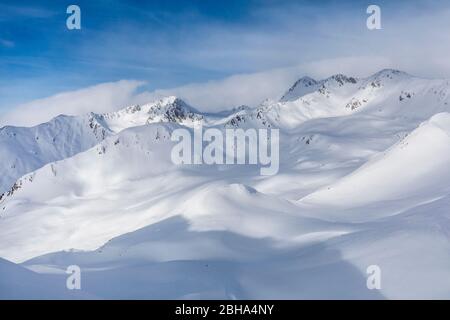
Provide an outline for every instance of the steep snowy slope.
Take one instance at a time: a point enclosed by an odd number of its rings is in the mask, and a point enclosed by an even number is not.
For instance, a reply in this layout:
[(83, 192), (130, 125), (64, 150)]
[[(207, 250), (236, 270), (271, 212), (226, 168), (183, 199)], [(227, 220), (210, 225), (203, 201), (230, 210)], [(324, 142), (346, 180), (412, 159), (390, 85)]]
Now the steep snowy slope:
[[(60, 242), (76, 238), (72, 232), (88, 235), (84, 240), (94, 246), (98, 237), (103, 241), (108, 240), (97, 234), (100, 226), (95, 221), (103, 221), (108, 224), (101, 226), (107, 237), (121, 234), (117, 226), (124, 225), (139, 226), (143, 223), (136, 211), (130, 208), (140, 202), (127, 202), (122, 209), (117, 205), (121, 198), (127, 199), (131, 189), (137, 197), (133, 200), (145, 201), (145, 197), (137, 191), (143, 186), (137, 180), (150, 174), (159, 175), (160, 181), (154, 180), (154, 188), (145, 187), (144, 191), (165, 190), (161, 185), (166, 177), (164, 174), (167, 167), (171, 165), (169, 143), (160, 143), (171, 138), (165, 126), (149, 126), (132, 128), (124, 131), (117, 136), (110, 137), (96, 147), (65, 160), (47, 165), (35, 172), (27, 175), (17, 181), (14, 188), (1, 200), (1, 236), (4, 240), (3, 249), (9, 251), (8, 246), (15, 247), (21, 256), (28, 256), (31, 252), (42, 249), (32, 245), (30, 240), (43, 241), (42, 246), (57, 247)], [(134, 217), (133, 220), (127, 215), (116, 214), (121, 210), (126, 211)], [(38, 217), (38, 227), (28, 218), (33, 216)], [(24, 234), (25, 230), (33, 231), (27, 238)], [(67, 217), (61, 220), (61, 215)], [(95, 214), (97, 210), (102, 214)]]
[(82, 117), (64, 116), (60, 116), (55, 118), (49, 122), (31, 128), (7, 126), (0, 128), (0, 195), (11, 187), (18, 178), (27, 173), (35, 170), (48, 163), (66, 158), (90, 148), (98, 143), (111, 134), (111, 132), (103, 122), (100, 117), (94, 114), (90, 114)]
[(450, 173), (448, 169), (450, 162), (450, 113), (441, 113), (434, 116), (415, 130), (407, 137), (385, 152), (379, 154), (357, 170), (333, 184), (313, 193), (302, 199), (302, 203), (313, 203), (321, 205), (331, 205), (341, 207), (360, 206), (379, 201), (409, 200), (416, 203), (427, 200), (438, 198), (450, 192)]
[(307, 94), (318, 90), (324, 81), (317, 81), (307, 76), (305, 76), (296, 81), (292, 87), (284, 94), (280, 100), (281, 102), (292, 101), (296, 100)]

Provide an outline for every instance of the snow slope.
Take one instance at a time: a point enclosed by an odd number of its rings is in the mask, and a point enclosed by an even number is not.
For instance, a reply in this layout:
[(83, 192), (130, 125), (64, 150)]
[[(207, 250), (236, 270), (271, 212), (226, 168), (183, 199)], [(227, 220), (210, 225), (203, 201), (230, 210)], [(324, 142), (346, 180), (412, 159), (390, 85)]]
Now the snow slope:
[[(95, 251), (83, 252), (64, 251), (42, 256), (25, 262), (24, 266), (32, 270), (40, 270), (44, 275), (49, 275), (46, 270), (64, 270), (67, 265), (76, 264), (82, 268), (83, 289), (93, 295), (103, 298), (139, 299), (143, 298), (162, 299), (348, 299), (417, 299), (448, 298), (450, 285), (448, 271), (450, 266), (449, 213), (450, 198), (448, 197), (411, 209), (400, 215), (379, 221), (359, 224), (357, 229), (339, 236), (322, 238), (308, 244), (301, 242), (282, 245), (270, 238), (256, 238), (244, 236), (228, 231), (204, 231), (192, 230), (188, 221), (180, 217), (170, 218), (113, 239)], [(367, 267), (375, 264), (382, 269), (381, 290), (368, 290), (366, 286)]]
[(64, 116), (60, 116), (53, 119), (49, 122), (31, 128), (7, 126), (0, 128), (0, 162), (2, 165), (0, 169), (0, 194), (8, 190), (14, 183), (19, 178), (23, 175), (39, 168), (48, 163), (66, 158), (88, 149), (92, 147), (101, 141), (111, 133), (98, 116), (94, 114), (90, 114), (82, 117)]
[(39, 274), (29, 270), (21, 266), (0, 258), (0, 300), (30, 299), (63, 299), (67, 300), (72, 299), (95, 299), (95, 297), (82, 291), (69, 291), (66, 287), (66, 280), (65, 269), (60, 271), (57, 276), (53, 275)]
[[(181, 170), (171, 162), (170, 153), (173, 144), (170, 140), (170, 132), (176, 124), (153, 124), (124, 130), (117, 136), (109, 138), (96, 147), (66, 160), (50, 164), (18, 181), (16, 190), (1, 202), (2, 211), (0, 229), (1, 236), (0, 256), (16, 261), (55, 251), (73, 248), (84, 250), (92, 250), (114, 237), (168, 217), (181, 214), (189, 219), (193, 227), (201, 230), (210, 228), (227, 230), (256, 237), (270, 237), (282, 239), (289, 235), (299, 236), (299, 230), (305, 229), (305, 234), (314, 231), (319, 224), (325, 230), (325, 224), (310, 218), (302, 218), (297, 211), (297, 207), (285, 200), (262, 194), (241, 184), (231, 184), (215, 182), (217, 178), (200, 166), (191, 170)], [(223, 177), (233, 174), (231, 169), (222, 172)]]
[(438, 198), (450, 192), (450, 172), (448, 168), (450, 161), (450, 113), (440, 113), (422, 124), (408, 136), (385, 152), (379, 154), (361, 167), (335, 183), (311, 194), (302, 199), (302, 202), (338, 206), (360, 206), (379, 201), (389, 201), (409, 199), (415, 202), (419, 202)]

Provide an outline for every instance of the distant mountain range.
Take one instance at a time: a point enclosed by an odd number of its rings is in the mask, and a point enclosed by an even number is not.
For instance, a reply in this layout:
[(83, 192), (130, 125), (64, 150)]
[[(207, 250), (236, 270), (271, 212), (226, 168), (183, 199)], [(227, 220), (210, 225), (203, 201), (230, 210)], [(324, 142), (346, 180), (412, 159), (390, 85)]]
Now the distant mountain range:
[[(178, 97), (168, 97), (142, 105), (134, 105), (113, 113), (61, 116), (31, 128), (6, 126), (0, 130), (0, 256), (21, 266), (0, 261), (3, 278), (9, 273), (32, 272), (38, 283), (45, 281), (52, 288), (68, 265), (77, 264), (85, 271), (84, 297), (117, 298), (448, 298), (450, 285), (450, 79), (422, 79), (390, 68), (363, 79), (338, 74), (322, 80), (302, 77), (277, 101), (266, 100), (255, 108), (244, 106), (214, 114), (200, 112)], [(176, 166), (171, 161), (171, 132), (177, 128), (192, 128), (200, 124), (207, 128), (275, 128), (280, 130), (280, 170), (276, 176), (260, 176), (257, 165)], [(374, 264), (380, 266), (383, 275), (382, 290), (372, 291), (366, 288), (366, 267)], [(0, 297), (10, 297), (7, 292), (0, 278)], [(19, 295), (27, 298), (25, 288)]]

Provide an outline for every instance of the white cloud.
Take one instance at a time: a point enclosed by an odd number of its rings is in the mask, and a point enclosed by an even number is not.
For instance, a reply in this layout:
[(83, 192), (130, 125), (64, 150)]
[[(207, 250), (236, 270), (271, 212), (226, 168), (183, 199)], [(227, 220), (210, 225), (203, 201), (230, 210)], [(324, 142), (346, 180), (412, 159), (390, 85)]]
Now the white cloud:
[(8, 125), (25, 126), (30, 126), (45, 122), (60, 114), (73, 115), (77, 115), (90, 112), (108, 112), (123, 107), (133, 100), (137, 88), (144, 84), (143, 82), (131, 80), (120, 80), (122, 81), (105, 83), (73, 91), (58, 94), (45, 98), (32, 101), (18, 106), (8, 113), (0, 117), (0, 126)]
[(5, 39), (0, 38), (0, 45), (7, 48), (13, 48), (15, 45), (16, 44), (12, 41)]

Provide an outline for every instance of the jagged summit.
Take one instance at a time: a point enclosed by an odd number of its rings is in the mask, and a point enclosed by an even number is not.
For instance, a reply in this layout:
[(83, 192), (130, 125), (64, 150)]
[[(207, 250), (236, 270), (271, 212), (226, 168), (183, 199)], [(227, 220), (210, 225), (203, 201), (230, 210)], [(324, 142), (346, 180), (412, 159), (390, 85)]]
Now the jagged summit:
[(324, 92), (329, 88), (340, 87), (350, 84), (351, 85), (360, 83), (362, 80), (379, 82), (385, 80), (398, 80), (412, 78), (414, 77), (409, 74), (399, 70), (386, 68), (386, 69), (381, 70), (366, 78), (359, 78), (339, 73), (321, 80), (316, 80), (308, 76), (304, 76), (298, 79), (286, 92), (279, 101), (282, 102), (294, 101), (306, 95), (314, 92), (320, 90)]
[(202, 121), (203, 115), (198, 111), (179, 98), (174, 96), (169, 96), (144, 105), (134, 105), (118, 111), (105, 114), (102, 116), (114, 132), (118, 132), (129, 127), (143, 125), (158, 122), (174, 122), (186, 125), (191, 125), (194, 123)]
[(332, 81), (334, 81), (340, 86), (345, 85), (343, 84), (349, 83), (353, 84), (357, 83), (357, 78), (349, 76), (347, 76), (343, 74), (336, 74), (328, 78), (323, 81), (324, 83), (328, 83)]
[(329, 87), (337, 86), (339, 87), (343, 86), (347, 84), (356, 84), (358, 81), (358, 79), (354, 77), (343, 75), (345, 74), (336, 74), (324, 79), (318, 81), (308, 76), (302, 77), (293, 84), (291, 88), (284, 94), (280, 100), (280, 102), (284, 102), (293, 101), (298, 99), (310, 93), (320, 90), (325, 90)]
[(122, 116), (126, 114), (145, 113), (152, 114), (159, 113), (162, 111), (178, 110), (181, 112), (185, 112), (200, 113), (196, 109), (189, 105), (181, 99), (175, 96), (167, 96), (142, 105), (140, 104), (129, 106), (120, 110), (107, 113), (102, 115), (106, 118), (113, 118)]
[(169, 96), (171, 97), (164, 98), (155, 103), (150, 104), (145, 106), (148, 110), (149, 118), (147, 122), (154, 122), (154, 120), (160, 120), (160, 122), (183, 122), (187, 120), (197, 121), (202, 119), (200, 112), (195, 109), (179, 98), (174, 96)]

